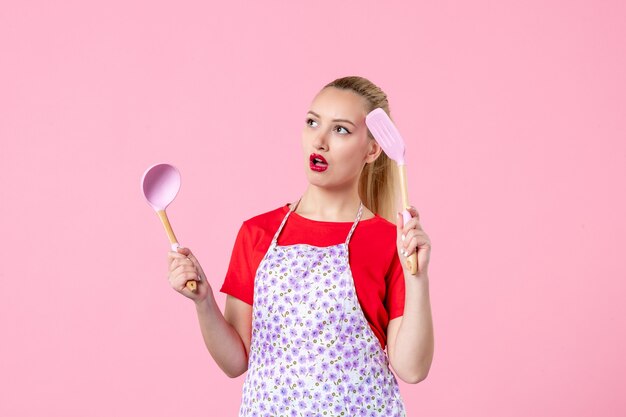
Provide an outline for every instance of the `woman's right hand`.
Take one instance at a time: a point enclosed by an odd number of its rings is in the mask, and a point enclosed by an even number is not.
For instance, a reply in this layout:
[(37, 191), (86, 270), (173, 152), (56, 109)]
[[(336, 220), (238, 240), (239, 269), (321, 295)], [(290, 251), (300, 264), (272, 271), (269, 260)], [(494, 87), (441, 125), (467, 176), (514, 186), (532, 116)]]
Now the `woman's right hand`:
[[(201, 266), (189, 248), (182, 247), (178, 247), (176, 251), (168, 251), (169, 272), (168, 277), (170, 284), (176, 291), (193, 300), (197, 303), (204, 301), (211, 290)], [(193, 279), (197, 284), (197, 290), (193, 292), (186, 287), (186, 282)]]

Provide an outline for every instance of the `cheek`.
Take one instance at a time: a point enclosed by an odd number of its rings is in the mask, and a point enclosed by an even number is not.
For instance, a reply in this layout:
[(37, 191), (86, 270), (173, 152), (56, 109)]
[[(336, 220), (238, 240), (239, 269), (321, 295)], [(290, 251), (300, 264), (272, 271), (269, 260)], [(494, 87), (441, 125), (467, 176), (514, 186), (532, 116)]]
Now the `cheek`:
[(301, 143), (304, 145), (310, 144), (313, 139), (313, 134), (310, 129), (305, 128), (302, 130), (301, 137)]
[(346, 171), (351, 171), (359, 167), (363, 158), (363, 149), (359, 146), (353, 145), (349, 145), (343, 146), (337, 149), (338, 158), (341, 162)]

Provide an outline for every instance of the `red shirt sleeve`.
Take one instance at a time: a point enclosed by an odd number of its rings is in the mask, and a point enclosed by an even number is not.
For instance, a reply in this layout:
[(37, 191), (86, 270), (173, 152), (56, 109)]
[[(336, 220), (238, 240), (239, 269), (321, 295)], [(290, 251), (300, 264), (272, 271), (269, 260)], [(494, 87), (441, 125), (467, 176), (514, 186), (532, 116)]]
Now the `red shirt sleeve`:
[(226, 274), (225, 279), (220, 291), (237, 298), (251, 305), (253, 304), (254, 281), (255, 271), (252, 266), (251, 257), (253, 250), (253, 246), (252, 237), (246, 222), (243, 222), (240, 228), (235, 241), (228, 269)]
[(386, 276), (387, 286), (387, 292), (385, 301), (385, 305), (389, 315), (389, 320), (403, 315), (405, 300), (405, 279), (402, 265), (397, 250), (394, 250), (394, 255), (388, 272)]

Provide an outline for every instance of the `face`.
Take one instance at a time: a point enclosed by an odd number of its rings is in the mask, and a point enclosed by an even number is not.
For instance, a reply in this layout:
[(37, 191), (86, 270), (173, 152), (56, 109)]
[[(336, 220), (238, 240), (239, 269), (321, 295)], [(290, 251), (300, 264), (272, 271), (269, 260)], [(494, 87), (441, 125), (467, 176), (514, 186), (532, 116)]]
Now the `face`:
[(377, 142), (368, 136), (368, 131), (365, 122), (367, 111), (365, 99), (352, 91), (329, 87), (322, 90), (314, 99), (306, 116), (302, 136), (302, 142), (305, 166), (308, 179), (311, 184), (323, 187), (338, 189), (351, 187), (357, 182), (365, 164), (374, 162), (382, 150)]

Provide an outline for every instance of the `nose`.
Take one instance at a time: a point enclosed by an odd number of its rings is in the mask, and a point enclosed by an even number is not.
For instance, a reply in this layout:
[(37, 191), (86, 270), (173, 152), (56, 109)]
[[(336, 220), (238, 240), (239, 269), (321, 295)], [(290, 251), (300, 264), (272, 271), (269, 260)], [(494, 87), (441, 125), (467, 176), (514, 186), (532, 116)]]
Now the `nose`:
[(320, 150), (328, 150), (328, 134), (324, 130), (320, 130), (318, 134), (315, 137), (313, 144), (314, 148)]

